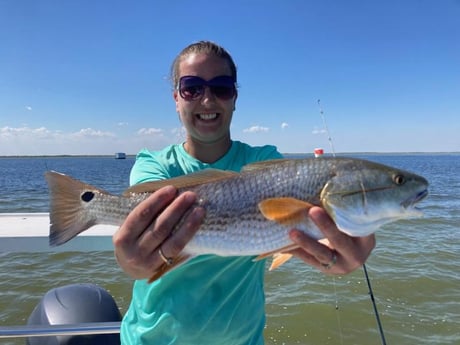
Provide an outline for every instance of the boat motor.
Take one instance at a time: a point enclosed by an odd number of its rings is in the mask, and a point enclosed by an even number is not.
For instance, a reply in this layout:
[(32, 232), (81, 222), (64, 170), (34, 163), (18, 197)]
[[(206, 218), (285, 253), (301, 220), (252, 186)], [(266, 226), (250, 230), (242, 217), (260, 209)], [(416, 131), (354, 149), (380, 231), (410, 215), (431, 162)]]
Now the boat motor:
[(113, 334), (94, 334), (94, 329), (90, 327), (90, 331), (84, 332), (87, 326), (104, 324), (112, 322), (113, 323), (121, 321), (121, 314), (112, 296), (105, 289), (93, 284), (72, 284), (52, 289), (47, 292), (42, 298), (29, 317), (27, 324), (30, 326), (36, 326), (42, 330), (53, 330), (52, 326), (61, 325), (65, 325), (67, 333), (60, 333), (60, 335), (47, 336), (36, 336), (27, 338), (27, 345), (120, 345), (119, 327)]

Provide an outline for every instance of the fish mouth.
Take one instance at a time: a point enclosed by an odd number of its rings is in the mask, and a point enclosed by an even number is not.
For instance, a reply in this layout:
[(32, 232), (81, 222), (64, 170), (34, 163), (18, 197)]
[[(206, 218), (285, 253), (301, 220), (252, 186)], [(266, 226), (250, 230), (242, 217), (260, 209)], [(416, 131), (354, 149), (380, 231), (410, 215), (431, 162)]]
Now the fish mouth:
[(407, 199), (401, 203), (401, 206), (405, 208), (415, 208), (415, 204), (416, 204), (425, 198), (428, 194), (428, 189), (424, 189), (415, 195)]

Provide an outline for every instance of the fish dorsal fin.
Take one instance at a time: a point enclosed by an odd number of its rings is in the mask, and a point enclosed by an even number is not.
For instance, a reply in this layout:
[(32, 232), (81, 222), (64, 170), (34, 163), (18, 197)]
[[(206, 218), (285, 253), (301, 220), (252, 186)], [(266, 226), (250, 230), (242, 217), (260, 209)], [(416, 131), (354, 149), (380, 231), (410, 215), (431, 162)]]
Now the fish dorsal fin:
[(269, 168), (283, 163), (284, 162), (290, 160), (288, 159), (271, 159), (273, 160), (269, 160), (251, 163), (244, 166), (241, 171), (244, 172), (255, 172)]
[(259, 209), (265, 218), (282, 224), (289, 225), (295, 224), (305, 219), (308, 215), (307, 216), (308, 211), (313, 205), (309, 203), (295, 198), (287, 197), (281, 197), (279, 198), (271, 198), (263, 200), (258, 204)]
[(227, 171), (216, 169), (206, 169), (204, 170), (181, 176), (169, 179), (149, 182), (141, 183), (128, 188), (123, 194), (125, 196), (129, 196), (130, 194), (147, 193), (151, 193), (165, 186), (172, 185), (179, 189), (182, 188), (190, 188), (207, 183), (221, 181), (239, 176), (239, 173), (231, 171)]

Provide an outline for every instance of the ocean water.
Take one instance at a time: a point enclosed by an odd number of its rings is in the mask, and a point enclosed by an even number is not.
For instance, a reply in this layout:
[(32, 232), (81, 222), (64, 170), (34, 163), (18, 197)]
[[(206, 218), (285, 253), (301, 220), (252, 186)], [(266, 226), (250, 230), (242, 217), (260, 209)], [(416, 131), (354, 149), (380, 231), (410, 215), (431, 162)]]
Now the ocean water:
[[(396, 222), (385, 226), (377, 234), (377, 246), (366, 264), (387, 344), (460, 344), (460, 176), (460, 154), (356, 154), (352, 156), (372, 160), (399, 167), (422, 175), (430, 181), (430, 196), (419, 205), (425, 214), (423, 218)], [(327, 276), (294, 259), (278, 269), (265, 275), (267, 323), (265, 333), (266, 344), (382, 344), (366, 281), (362, 269), (345, 276)], [(132, 282), (118, 267), (111, 251), (89, 251), (91, 252), (0, 253), (0, 326), (25, 325), (28, 317), (40, 299), (49, 289), (78, 282), (94, 283), (103, 287), (113, 295), (122, 313), (126, 311), (130, 298)], [(116, 160), (111, 157), (33, 157), (27, 158), (0, 158), (0, 212), (48, 212), (48, 193), (43, 174), (47, 169), (65, 173), (114, 193), (119, 193), (127, 187), (129, 171), (134, 161), (132, 156), (125, 160)], [(25, 344), (23, 339), (3, 340), (2, 344)]]

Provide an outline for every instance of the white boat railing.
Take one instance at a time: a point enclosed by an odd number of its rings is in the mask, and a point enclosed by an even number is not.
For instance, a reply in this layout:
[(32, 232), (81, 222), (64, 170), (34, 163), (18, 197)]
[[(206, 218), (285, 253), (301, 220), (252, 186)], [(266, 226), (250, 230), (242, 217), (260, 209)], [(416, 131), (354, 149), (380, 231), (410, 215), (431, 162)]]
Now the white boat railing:
[(59, 336), (82, 335), (114, 334), (120, 333), (120, 326), (121, 322), (103, 322), (85, 323), (61, 325), (36, 325), (14, 326), (4, 326), (0, 327), (0, 339), (11, 338), (39, 337), (50, 336)]
[(103, 225), (97, 225), (86, 231), (78, 236), (72, 241), (58, 247), (50, 247), (48, 238), (49, 234), (50, 222), (48, 213), (0, 213), (0, 253), (25, 252), (29, 253), (42, 252), (95, 251), (113, 251), (112, 237), (113, 233), (117, 230), (117, 226)]

